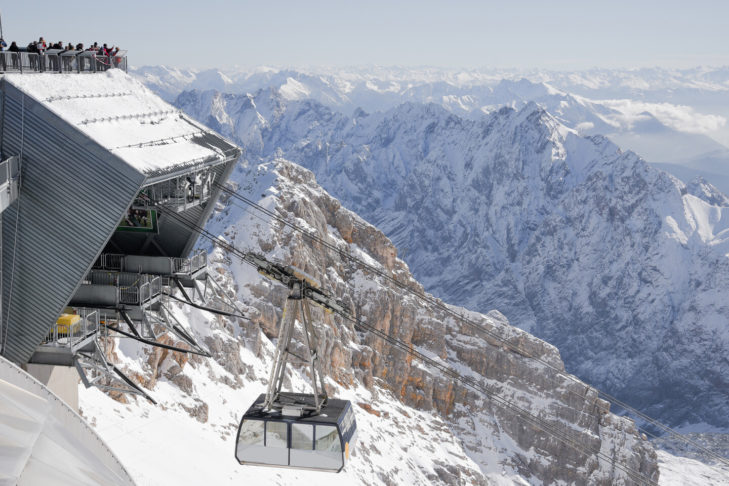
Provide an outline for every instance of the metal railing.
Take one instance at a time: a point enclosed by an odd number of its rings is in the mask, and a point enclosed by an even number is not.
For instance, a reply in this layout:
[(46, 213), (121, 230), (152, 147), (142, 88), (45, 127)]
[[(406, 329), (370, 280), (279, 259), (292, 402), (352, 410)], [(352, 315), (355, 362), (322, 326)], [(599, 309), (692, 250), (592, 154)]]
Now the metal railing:
[(200, 205), (208, 201), (212, 195), (217, 176), (214, 172), (207, 170), (202, 170), (160, 182), (144, 189), (144, 194), (135, 201), (135, 205), (146, 206), (152, 203), (161, 204), (169, 208), (173, 208), (178, 211), (182, 211), (192, 207)]
[(7, 182), (17, 178), (19, 171), (19, 156), (14, 156), (0, 162), (0, 187)]
[(118, 302), (122, 304), (131, 305), (143, 305), (161, 294), (163, 285), (162, 279), (158, 276), (120, 272), (110, 272), (106, 271), (92, 270), (86, 280), (89, 284), (96, 285), (104, 285), (117, 287), (118, 297)]
[[(162, 293), (162, 279), (157, 276), (139, 286), (138, 305), (143, 305)], [(124, 303), (129, 303), (127, 302), (121, 302)]]
[(126, 255), (120, 254), (105, 253), (100, 255), (96, 262), (94, 266), (96, 268), (104, 269), (108, 270), (121, 271), (122, 267), (122, 263), (125, 256)]
[(74, 310), (80, 318), (78, 322), (65, 324), (54, 323), (50, 332), (42, 344), (57, 347), (73, 348), (80, 343), (98, 331), (100, 323), (98, 311), (85, 308), (79, 308)]
[[(172, 264), (171, 269), (173, 275), (190, 275), (206, 267), (207, 265), (207, 251), (202, 249), (189, 258), (170, 258)], [(133, 269), (125, 268), (124, 260), (127, 255), (121, 254), (105, 253), (101, 254), (94, 265), (94, 270), (107, 270), (113, 272), (120, 272), (123, 270), (129, 272)], [(89, 276), (90, 283), (95, 283), (106, 285), (116, 285), (117, 283), (106, 282), (102, 279), (112, 279), (102, 272), (95, 272)], [(134, 270), (143, 272), (148, 271), (143, 268)], [(164, 257), (155, 257), (158, 258), (166, 258)], [(100, 281), (95, 281), (100, 278)], [(128, 273), (122, 275), (128, 275)]]
[(179, 274), (190, 275), (207, 266), (207, 253), (205, 250), (201, 250), (190, 258), (173, 258), (173, 268), (175, 274)]
[(126, 54), (111, 56), (98, 55), (92, 51), (69, 51), (58, 53), (46, 53), (42, 54), (29, 52), (22, 52), (2, 51), (0, 55), (0, 73), (5, 72), (34, 73), (40, 72), (57, 73), (91, 73), (102, 72), (115, 68), (121, 69), (127, 73), (128, 65)]
[(0, 212), (4, 211), (9, 205), (17, 199), (18, 193), (19, 165), (19, 156), (14, 156), (0, 162)]

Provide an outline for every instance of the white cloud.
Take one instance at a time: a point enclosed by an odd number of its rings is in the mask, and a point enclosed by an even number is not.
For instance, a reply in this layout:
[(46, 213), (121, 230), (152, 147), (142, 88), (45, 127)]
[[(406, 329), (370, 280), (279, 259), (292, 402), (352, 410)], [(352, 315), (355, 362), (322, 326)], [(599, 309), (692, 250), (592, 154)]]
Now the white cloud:
[(575, 128), (579, 133), (585, 132), (590, 130), (594, 128), (594, 123), (590, 122), (583, 122), (578, 124)]
[(625, 99), (619, 100), (604, 100), (596, 102), (615, 110), (620, 114), (603, 115), (611, 122), (618, 122), (623, 129), (631, 129), (636, 122), (647, 119), (645, 113), (649, 113), (666, 126), (683, 132), (699, 134), (704, 134), (718, 130), (726, 125), (726, 118), (718, 115), (704, 114), (698, 112), (689, 106), (666, 103), (649, 103)]

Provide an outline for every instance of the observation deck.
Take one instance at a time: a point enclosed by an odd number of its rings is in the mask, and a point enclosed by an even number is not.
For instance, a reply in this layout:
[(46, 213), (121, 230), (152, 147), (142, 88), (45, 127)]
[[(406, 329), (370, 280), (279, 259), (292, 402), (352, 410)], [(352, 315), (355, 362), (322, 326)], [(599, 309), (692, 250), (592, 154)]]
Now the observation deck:
[[(30, 360), (31, 363), (67, 366), (74, 366), (74, 356), (80, 351), (93, 352), (97, 334), (100, 328), (99, 312), (92, 309), (81, 308), (79, 309), (68, 309), (74, 313), (63, 313), (56, 323), (52, 326), (49, 333), (40, 345), (36, 349)], [(106, 344), (106, 340), (101, 342)]]
[[(188, 258), (141, 255), (102, 254), (84, 280), (71, 300), (69, 305), (83, 307), (91, 307), (99, 309), (115, 309), (135, 316), (150, 308), (156, 310), (159, 299), (168, 292), (170, 287), (177, 282), (193, 288), (192, 279), (205, 280), (207, 273), (207, 254), (203, 250)], [(140, 316), (133, 320), (142, 320)]]
[(104, 308), (124, 310), (128, 308), (139, 308), (144, 309), (156, 303), (162, 293), (162, 279), (157, 276), (127, 272), (112, 272), (101, 270), (91, 270), (69, 303), (73, 306), (92, 306), (96, 308)]
[(94, 51), (69, 51), (58, 49), (48, 49), (43, 54), (24, 51), (15, 52), (11, 51), (0, 52), (0, 74), (5, 73), (91, 73), (104, 72), (110, 69), (116, 68), (127, 72), (128, 66), (126, 51), (121, 49), (117, 54), (108, 56), (98, 54)]

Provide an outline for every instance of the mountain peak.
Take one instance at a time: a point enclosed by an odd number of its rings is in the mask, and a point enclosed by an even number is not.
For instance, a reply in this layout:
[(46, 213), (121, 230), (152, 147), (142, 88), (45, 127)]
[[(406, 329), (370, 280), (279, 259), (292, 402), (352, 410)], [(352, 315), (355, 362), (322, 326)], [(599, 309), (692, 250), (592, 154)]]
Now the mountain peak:
[(704, 179), (703, 177), (697, 176), (688, 184), (686, 184), (686, 192), (697, 197), (714, 206), (725, 207), (729, 207), (729, 197), (720, 192), (717, 188)]

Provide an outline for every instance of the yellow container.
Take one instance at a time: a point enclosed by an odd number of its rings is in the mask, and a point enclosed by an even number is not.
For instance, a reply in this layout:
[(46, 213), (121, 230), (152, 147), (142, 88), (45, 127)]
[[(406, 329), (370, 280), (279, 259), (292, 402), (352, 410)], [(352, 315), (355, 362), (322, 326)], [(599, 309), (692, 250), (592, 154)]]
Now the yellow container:
[(63, 313), (58, 319), (56, 323), (57, 327), (57, 332), (60, 334), (69, 334), (69, 332), (73, 332), (77, 331), (80, 327), (80, 316), (75, 314), (69, 314)]

